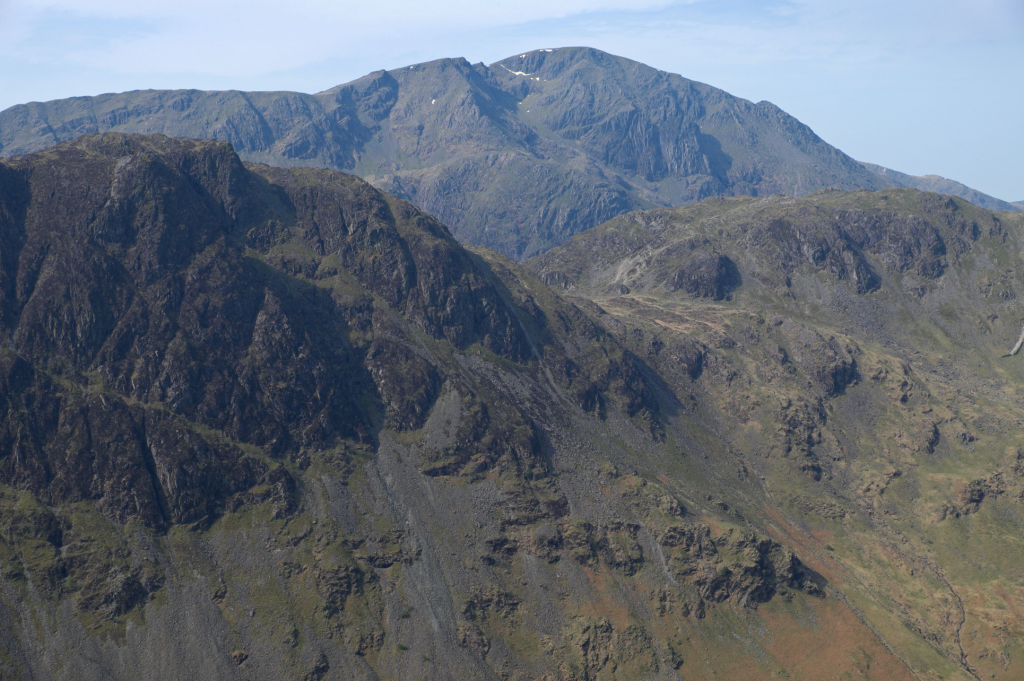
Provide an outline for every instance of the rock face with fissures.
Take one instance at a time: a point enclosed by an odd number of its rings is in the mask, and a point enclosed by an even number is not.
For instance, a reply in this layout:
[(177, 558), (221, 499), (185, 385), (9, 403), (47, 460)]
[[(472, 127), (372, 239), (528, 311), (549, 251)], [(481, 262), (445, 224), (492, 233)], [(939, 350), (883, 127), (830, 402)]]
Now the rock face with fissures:
[[(638, 471), (629, 477), (627, 502), (604, 499), (598, 463), (628, 450), (607, 443), (617, 432), (640, 448), (660, 451), (667, 436), (663, 400), (643, 363), (579, 309), (493, 253), (467, 251), (432, 217), (352, 176), (324, 170), (245, 166), (226, 143), (109, 134), (87, 137), (0, 165), (0, 325), (7, 341), (0, 355), (0, 488), (3, 670), (9, 678), (173, 678), (187, 670), (215, 678), (398, 678), (409, 673), (487, 679), (502, 670), (556, 673), (575, 664), (575, 625), (569, 602), (610, 579), (682, 589), (680, 613), (730, 601), (749, 614), (779, 590), (821, 582), (788, 550), (762, 534), (754, 542), (784, 559), (702, 557), (696, 565), (736, 565), (736, 578), (664, 573), (653, 563), (662, 526), (708, 528), (666, 489), (669, 516), (651, 516), (645, 494), (628, 493), (647, 478)], [(662, 637), (637, 612), (620, 635), (650, 659), (642, 669), (658, 672)], [(543, 640), (562, 646), (554, 656), (538, 652)]]
[[(546, 678), (550, 679), (773, 678), (812, 659), (849, 678), (909, 678), (910, 669), (956, 675), (978, 650), (955, 628), (956, 573), (940, 588), (945, 564), (894, 542), (888, 514), (918, 479), (913, 457), (945, 456), (948, 436), (962, 448), (986, 441), (967, 414), (952, 414), (934, 380), (868, 343), (790, 312), (720, 319), (712, 307), (748, 305), (747, 288), (764, 279), (766, 295), (782, 295), (810, 271), (835, 278), (855, 296), (874, 296), (900, 271), (910, 286), (936, 287), (980, 247), (966, 235), (963, 250), (939, 229), (947, 253), (937, 253), (927, 227), (873, 250), (874, 222), (841, 244), (821, 230), (822, 257), (767, 236), (749, 249), (753, 262), (708, 237), (650, 279), (665, 294), (707, 310), (653, 310), (645, 294), (600, 301), (556, 292), (531, 271), (487, 250), (462, 248), (437, 219), (355, 177), (327, 170), (244, 164), (227, 143), (104, 133), (0, 163), (0, 461), (0, 676), (6, 678), (119, 679)], [(997, 470), (969, 477), (941, 520), (930, 496), (922, 503), (938, 533), (960, 522), (984, 522), (1013, 498), (1018, 460), (1006, 453)], [(867, 458), (860, 428), (880, 422), (893, 431), (891, 467)], [(917, 603), (876, 600), (903, 571), (929, 588)], [(879, 284), (861, 294), (853, 282), (858, 262), (877, 274)], [(867, 581), (853, 555), (872, 554), (878, 581)], [(805, 228), (791, 219), (774, 230), (807, 241)], [(822, 244), (851, 256), (840, 273)], [(992, 276), (991, 290), (1013, 290), (1013, 280)], [(984, 639), (997, 654), (1014, 649)], [(564, 282), (583, 281), (562, 267)]]

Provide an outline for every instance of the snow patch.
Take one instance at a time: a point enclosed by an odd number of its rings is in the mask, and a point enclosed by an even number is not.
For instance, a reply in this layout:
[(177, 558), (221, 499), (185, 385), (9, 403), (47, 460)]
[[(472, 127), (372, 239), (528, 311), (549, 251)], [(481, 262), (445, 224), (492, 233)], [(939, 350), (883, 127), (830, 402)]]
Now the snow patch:
[(507, 67), (503, 65), (501, 65), (505, 70), (515, 75), (526, 76), (531, 76), (532, 74), (519, 71), (513, 71)]
[(436, 99), (432, 99), (431, 104), (433, 105), (436, 101)]

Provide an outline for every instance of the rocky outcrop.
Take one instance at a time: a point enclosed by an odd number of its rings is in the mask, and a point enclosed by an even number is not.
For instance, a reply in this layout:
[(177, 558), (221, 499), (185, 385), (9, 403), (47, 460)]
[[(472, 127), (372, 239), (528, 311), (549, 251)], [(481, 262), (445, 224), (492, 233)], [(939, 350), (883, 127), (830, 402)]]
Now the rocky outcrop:
[(790, 358), (809, 376), (818, 384), (827, 398), (840, 394), (858, 379), (856, 356), (860, 350), (850, 344), (842, 342), (834, 337), (826, 338), (816, 331), (791, 320), (785, 320), (779, 328), (789, 341), (789, 351), (785, 357)]
[(802, 565), (792, 552), (773, 541), (752, 535), (733, 536), (728, 534), (712, 539), (710, 527), (701, 524), (691, 525), (670, 525), (659, 533), (658, 541), (665, 550), (669, 566), (678, 579), (693, 583), (702, 599), (711, 602), (733, 601), (741, 605), (752, 606), (768, 601), (778, 590), (788, 588), (802, 588), (811, 593), (819, 593), (818, 579)]
[(1003, 498), (1014, 500), (1024, 500), (1024, 453), (1019, 448), (1008, 456), (1006, 463), (991, 474), (983, 478), (967, 481), (957, 485), (950, 500), (940, 506), (937, 513), (937, 520), (941, 521), (950, 518), (962, 518), (978, 512), (986, 501)]
[(562, 661), (560, 666), (561, 678), (584, 681), (602, 678), (602, 672), (608, 672), (621, 678), (649, 677), (658, 673), (660, 666), (658, 656), (653, 648), (652, 636), (642, 625), (633, 623), (620, 630), (605, 618), (589, 618), (581, 617), (571, 624), (565, 636), (567, 643), (564, 649), (559, 651)]
[(696, 255), (673, 273), (665, 285), (666, 291), (673, 292), (681, 290), (696, 298), (710, 298), (714, 300), (730, 299), (732, 291), (741, 283), (741, 278), (735, 264), (726, 256), (714, 253), (701, 253)]

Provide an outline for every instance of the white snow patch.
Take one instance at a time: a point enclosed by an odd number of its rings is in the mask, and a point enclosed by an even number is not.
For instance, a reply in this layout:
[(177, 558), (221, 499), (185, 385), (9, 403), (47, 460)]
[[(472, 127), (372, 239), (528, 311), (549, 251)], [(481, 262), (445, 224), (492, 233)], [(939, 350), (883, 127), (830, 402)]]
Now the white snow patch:
[(548, 53), (555, 51), (552, 49), (543, 49), (538, 51), (546, 52), (550, 52)]
[(507, 67), (504, 66), (504, 65), (500, 65), (506, 70), (515, 75), (526, 76), (531, 76), (532, 74), (519, 71), (513, 71)]

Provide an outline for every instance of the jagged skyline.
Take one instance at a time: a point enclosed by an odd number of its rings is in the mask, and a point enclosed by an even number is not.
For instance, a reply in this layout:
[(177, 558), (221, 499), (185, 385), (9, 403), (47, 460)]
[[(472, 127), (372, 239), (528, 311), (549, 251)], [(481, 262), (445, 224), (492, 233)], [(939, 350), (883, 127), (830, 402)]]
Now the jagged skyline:
[(21, 102), (148, 88), (176, 88), (320, 91), (375, 70), (457, 55), (489, 63), (516, 51), (548, 46), (589, 45), (718, 87), (753, 101), (770, 100), (812, 127), (824, 139), (856, 157), (915, 174), (939, 173), (1009, 201), (1024, 195), (1012, 163), (1024, 153), (1024, 133), (1014, 119), (1024, 96), (1004, 83), (1010, 64), (1024, 61), (1024, 7), (1011, 0), (991, 0), (971, 4), (902, 0), (893, 3), (792, 0), (768, 4), (745, 1), (711, 3), (705, 0), (583, 3), (571, 0), (500, 7), (464, 2), (434, 3), (427, 9), (399, 0), (360, 6), (342, 4), (328, 8), (310, 0), (291, 4), (285, 17), (270, 4), (248, 3), (244, 12), (230, 2), (182, 2), (154, 9), (116, 0), (82, 3), (1, 0), (0, 17), (0, 110)]

